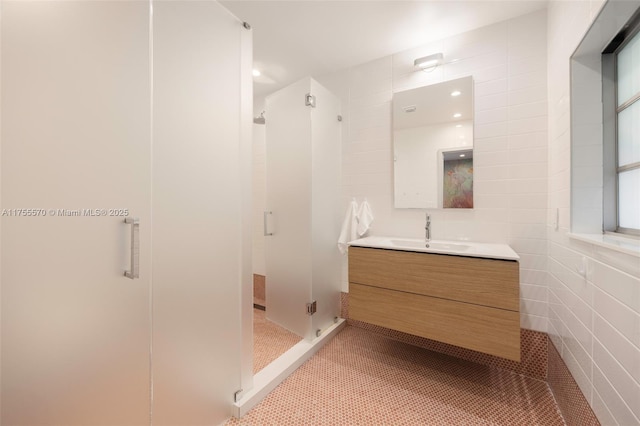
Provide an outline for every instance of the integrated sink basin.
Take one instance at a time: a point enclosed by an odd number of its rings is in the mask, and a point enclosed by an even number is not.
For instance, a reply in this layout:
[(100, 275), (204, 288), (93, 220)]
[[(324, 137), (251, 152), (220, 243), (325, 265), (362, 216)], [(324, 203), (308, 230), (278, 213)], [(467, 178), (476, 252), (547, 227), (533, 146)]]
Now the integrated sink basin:
[(405, 239), (390, 239), (391, 244), (399, 248), (400, 249), (409, 247), (410, 248), (415, 248), (419, 249), (424, 248), (434, 250), (443, 251), (462, 252), (467, 251), (470, 247), (469, 245), (431, 241), (428, 244), (424, 241)]
[(466, 241), (462, 242), (455, 241), (431, 240), (428, 244), (422, 239), (416, 239), (372, 236), (352, 241), (348, 244), (351, 246), (364, 247), (403, 251), (421, 252), (471, 257), (475, 257), (506, 260), (519, 260), (519, 256), (515, 253), (511, 247), (505, 244), (501, 244), (479, 243)]

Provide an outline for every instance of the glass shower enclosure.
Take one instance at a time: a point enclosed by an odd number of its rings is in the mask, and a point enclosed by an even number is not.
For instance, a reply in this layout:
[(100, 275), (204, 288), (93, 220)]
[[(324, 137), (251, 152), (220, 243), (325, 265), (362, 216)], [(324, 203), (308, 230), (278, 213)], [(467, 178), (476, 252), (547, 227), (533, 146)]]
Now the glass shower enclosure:
[(217, 425), (228, 419), (235, 394), (243, 386), (241, 368), (245, 354), (240, 307), (241, 285), (250, 284), (250, 254), (246, 255), (250, 230), (247, 180), (250, 160), (251, 70), (251, 32), (216, 1), (4, 1), (0, 2), (1, 73), (0, 208), (12, 213), (0, 216), (1, 352), (0, 424), (59, 425), (139, 425), (150, 424)]
[(266, 143), (267, 209), (264, 213), (265, 239), (267, 319), (293, 332), (309, 341), (320, 335), (339, 316), (340, 302), (340, 255), (336, 244), (340, 229), (340, 214), (339, 210), (341, 147), (340, 103), (337, 97), (311, 78), (305, 78), (267, 97)]

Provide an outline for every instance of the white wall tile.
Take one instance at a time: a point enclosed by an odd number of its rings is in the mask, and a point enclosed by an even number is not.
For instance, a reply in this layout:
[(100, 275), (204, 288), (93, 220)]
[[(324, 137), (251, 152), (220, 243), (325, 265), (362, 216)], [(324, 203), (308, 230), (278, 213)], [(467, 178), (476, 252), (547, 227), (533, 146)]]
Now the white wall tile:
[[(509, 178), (510, 170), (509, 166), (505, 165), (499, 165), (495, 166), (486, 166), (478, 168), (479, 167), (474, 167), (474, 175), (475, 183), (481, 181), (500, 180), (504, 180)], [(476, 193), (480, 195), (484, 195), (484, 193), (478, 191), (476, 186), (474, 193), (474, 203)]]
[(520, 292), (521, 297), (525, 299), (538, 301), (543, 302), (547, 305), (548, 297), (548, 288), (543, 285), (538, 285), (524, 284), (524, 283), (520, 285)]
[(538, 116), (525, 119), (509, 120), (508, 123), (508, 135), (516, 135), (526, 133), (546, 131), (547, 127), (547, 117), (543, 116)]
[(507, 119), (507, 107), (501, 107), (503, 108), (488, 109), (477, 111), (474, 118), (474, 124), (475, 126), (493, 123), (500, 122), (505, 122)]
[(517, 90), (524, 89), (532, 87), (537, 87), (546, 85), (546, 70), (537, 70), (524, 73), (510, 76), (508, 86), (509, 90)]
[(534, 148), (513, 150), (509, 152), (509, 160), (510, 164), (515, 165), (531, 163), (535, 163), (546, 164), (547, 160), (547, 151), (546, 147), (540, 147), (538, 148)]
[(509, 145), (511, 149), (525, 149), (537, 147), (547, 147), (547, 132), (531, 132), (526, 134), (510, 135), (509, 138)]
[(531, 55), (523, 57), (518, 57), (510, 56), (508, 64), (509, 68), (509, 76), (515, 76), (535, 71), (542, 71), (546, 73), (546, 54), (539, 54), (537, 55)]
[(540, 301), (525, 299), (523, 299), (521, 294), (520, 307), (520, 311), (523, 313), (543, 317), (547, 316), (548, 303), (545, 301)]
[(508, 104), (507, 94), (506, 91), (497, 93), (483, 95), (483, 96), (478, 95), (476, 89), (475, 98), (475, 108), (477, 112), (493, 109), (506, 107)]
[(521, 328), (525, 328), (531, 330), (543, 332), (548, 332), (548, 325), (547, 316), (539, 316), (523, 313), (521, 313), (521, 320), (520, 324)]
[(531, 270), (521, 268), (520, 273), (520, 278), (522, 283), (524, 283), (542, 287), (546, 289), (547, 288), (548, 276), (547, 271)]
[[(480, 98), (486, 96), (507, 93), (508, 82), (507, 78), (502, 78), (504, 79), (486, 81), (484, 82), (478, 82), (475, 84), (474, 97)], [(507, 97), (507, 105), (508, 103), (508, 95)]]
[[(527, 42), (531, 41), (531, 34), (534, 34), (541, 29), (546, 30), (546, 26), (547, 14), (545, 9), (537, 12), (521, 16), (513, 19), (507, 22), (508, 38), (508, 42), (509, 46), (516, 45), (523, 42)], [(543, 39), (538, 39), (537, 42), (544, 48), (547, 40)]]
[(510, 194), (509, 197), (509, 207), (516, 209), (545, 209), (547, 206), (547, 199), (546, 194)]
[(501, 122), (497, 122), (486, 124), (482, 124), (474, 125), (474, 138), (480, 138), (478, 139), (489, 138), (494, 138), (501, 137), (507, 135), (507, 124), (506, 120)]
[(474, 154), (477, 152), (487, 152), (504, 151), (506, 152), (509, 148), (509, 139), (505, 136), (500, 137), (490, 138), (474, 138)]
[(602, 291), (596, 288), (594, 295), (594, 311), (634, 345), (635, 345), (640, 355), (640, 314), (627, 307)]
[(482, 194), (474, 194), (474, 209), (480, 209), (501, 208), (506, 209), (508, 206), (508, 202), (509, 200), (502, 195), (492, 194)]
[(547, 252), (546, 241), (541, 239), (522, 239), (510, 238), (510, 245), (516, 252), (524, 254), (546, 255)]
[(632, 412), (604, 374), (597, 366), (594, 366), (593, 373), (593, 384), (594, 388), (616, 421), (612, 424), (625, 425), (636, 425), (640, 423), (640, 421)]
[(480, 151), (476, 152), (474, 149), (474, 170), (480, 168), (495, 166), (505, 166), (509, 164), (509, 152), (505, 150), (506, 151)]
[[(574, 358), (589, 382), (592, 382), (592, 365), (591, 346), (585, 347), (580, 340), (575, 337), (569, 328), (567, 328), (569, 332), (564, 335), (563, 340), (565, 347), (565, 351), (569, 352)], [(591, 387), (590, 383), (585, 385), (589, 388)]]
[(609, 410), (606, 404), (599, 395), (596, 388), (593, 391), (592, 402), (591, 406), (596, 416), (599, 420), (602, 425), (613, 425), (617, 423), (615, 419)]
[[(509, 166), (509, 176), (514, 179), (522, 180), (531, 179), (539, 179), (546, 178), (547, 172), (547, 162), (542, 163), (526, 164), (515, 164)], [(546, 199), (544, 204), (539, 204), (536, 206), (546, 206)]]
[(558, 328), (563, 326), (561, 321), (554, 318), (553, 309), (550, 307), (548, 320), (547, 325), (547, 331), (549, 338), (551, 342), (561, 355), (562, 353), (562, 341), (561, 334)]
[[(640, 383), (640, 350), (608, 323), (601, 317), (597, 313), (594, 316), (594, 333), (597, 339), (621, 365), (629, 375), (633, 377), (636, 382)], [(615, 381), (615, 377), (610, 379)]]
[[(510, 180), (509, 185), (509, 194), (534, 194), (547, 193), (546, 189), (547, 187), (547, 178), (541, 178), (539, 179), (514, 179)], [(539, 223), (545, 223), (544, 221)]]
[(596, 340), (594, 343), (593, 356), (593, 360), (604, 376), (608, 378), (611, 385), (621, 397), (636, 417), (640, 419), (640, 386), (624, 369), (602, 345)]
[(540, 85), (540, 86), (525, 88), (526, 89), (515, 90), (509, 91), (508, 98), (508, 105), (512, 106), (531, 103), (538, 102), (546, 102), (546, 85)]
[(511, 223), (508, 225), (509, 229), (509, 234), (511, 238), (546, 238), (546, 224), (529, 224)]
[(540, 270), (542, 271), (546, 270), (547, 260), (546, 256), (539, 255), (535, 255), (524, 253), (518, 253), (520, 258), (520, 263), (523, 268), (530, 269)]
[(576, 382), (587, 400), (590, 401), (592, 392), (592, 385), (589, 374), (588, 376), (584, 369), (591, 370), (591, 365), (581, 365), (566, 345), (564, 345), (562, 357)]
[(547, 117), (547, 102), (534, 102), (530, 103), (515, 105), (508, 108), (508, 119), (513, 120), (530, 118), (537, 117)]
[(610, 266), (594, 260), (591, 264), (589, 279), (593, 282), (595, 286), (617, 299), (619, 302), (624, 304), (635, 311), (636, 313), (640, 313), (640, 279), (615, 269)]

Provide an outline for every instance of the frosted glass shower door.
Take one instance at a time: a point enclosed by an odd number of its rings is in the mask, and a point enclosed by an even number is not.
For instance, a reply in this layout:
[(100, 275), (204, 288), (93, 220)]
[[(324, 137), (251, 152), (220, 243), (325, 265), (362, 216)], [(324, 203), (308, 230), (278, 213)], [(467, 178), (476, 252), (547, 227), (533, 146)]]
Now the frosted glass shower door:
[[(149, 34), (149, 3), (143, 2), (79, 1), (2, 1), (1, 116), (1, 204), (7, 213), (1, 216), (2, 352), (1, 424), (10, 425), (99, 425), (150, 424), (150, 269), (151, 213), (149, 192), (151, 181)], [(131, 280), (123, 275), (130, 267), (130, 225), (124, 223), (125, 215), (139, 218), (140, 279)], [(34, 209), (31, 216), (19, 209)]]
[(341, 228), (340, 207), (341, 146), (341, 123), (337, 120), (340, 113), (340, 102), (338, 98), (318, 83), (311, 79), (311, 92), (315, 97), (317, 106), (311, 110), (311, 118), (312, 170), (313, 174), (312, 187), (312, 204), (311, 209), (313, 262), (312, 273), (312, 298), (317, 304), (317, 311), (312, 317), (312, 328), (315, 336), (319, 329), (321, 333), (334, 323), (334, 318), (340, 315), (340, 293), (341, 287), (340, 278), (341, 256), (337, 247), (337, 240)]
[[(250, 281), (250, 271), (245, 274), (243, 268), (243, 236), (251, 234), (242, 224), (242, 196), (249, 190), (243, 186), (245, 169), (243, 161), (250, 161), (250, 155), (242, 151), (247, 142), (241, 136), (240, 109), (252, 103), (250, 85), (251, 63), (241, 58), (250, 46), (250, 32), (218, 3), (213, 1), (156, 1), (153, 9), (154, 27), (153, 61), (154, 71), (153, 125), (154, 144), (153, 149), (153, 333), (154, 425), (217, 425), (225, 422), (235, 392), (240, 391), (241, 333), (240, 306), (240, 281)], [(250, 126), (250, 111), (244, 121)]]
[[(335, 317), (339, 315), (340, 261), (337, 245), (340, 223), (339, 213), (340, 145), (339, 100), (313, 79), (306, 78), (270, 96), (266, 101), (266, 157), (267, 205), (265, 238), (267, 318), (309, 340), (315, 338), (318, 330), (322, 331), (332, 324)], [(315, 302), (315, 314), (307, 314), (307, 304)]]
[[(1, 425), (221, 425), (230, 415), (235, 393), (241, 389), (241, 349), (240, 284), (250, 284), (249, 207), (250, 134), (243, 129), (251, 126), (251, 32), (216, 1), (53, 1), (2, 1), (1, 38), (0, 228), (1, 242)], [(124, 222), (126, 216), (139, 218), (138, 261), (132, 261), (132, 225)], [(140, 276), (132, 280), (123, 273), (138, 264)]]
[(306, 312), (306, 304), (311, 301), (312, 252), (311, 237), (311, 125), (309, 107), (305, 105), (305, 95), (310, 92), (310, 80), (305, 79), (291, 85), (268, 97), (266, 101), (267, 118), (266, 127), (266, 169), (267, 191), (266, 234), (270, 234), (265, 239), (267, 318), (304, 338), (311, 339), (311, 318)]

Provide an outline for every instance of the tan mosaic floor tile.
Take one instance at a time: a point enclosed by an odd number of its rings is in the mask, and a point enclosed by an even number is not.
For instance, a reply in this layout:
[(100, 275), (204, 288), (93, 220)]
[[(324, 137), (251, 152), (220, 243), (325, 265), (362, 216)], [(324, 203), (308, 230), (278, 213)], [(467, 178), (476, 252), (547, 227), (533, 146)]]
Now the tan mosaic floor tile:
[(265, 311), (254, 309), (254, 369), (253, 367), (254, 374), (261, 370), (267, 365), (277, 358), (301, 340), (299, 336), (267, 320)]
[(347, 327), (279, 386), (241, 420), (232, 419), (228, 425), (464, 425), (564, 425), (563, 421), (552, 396), (545, 382), (495, 368), (477, 364), (395, 341), (355, 327)]

